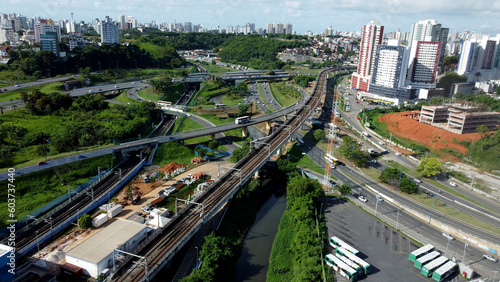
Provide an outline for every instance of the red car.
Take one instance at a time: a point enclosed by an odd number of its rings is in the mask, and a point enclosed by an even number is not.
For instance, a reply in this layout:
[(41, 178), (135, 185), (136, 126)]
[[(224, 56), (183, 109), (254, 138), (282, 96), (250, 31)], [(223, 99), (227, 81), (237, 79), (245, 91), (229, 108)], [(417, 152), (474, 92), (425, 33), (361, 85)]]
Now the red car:
[(8, 90), (7, 89), (3, 89), (3, 92), (7, 92)]
[(43, 165), (47, 163), (44, 161), (40, 161), (36, 163), (38, 164), (36, 165)]

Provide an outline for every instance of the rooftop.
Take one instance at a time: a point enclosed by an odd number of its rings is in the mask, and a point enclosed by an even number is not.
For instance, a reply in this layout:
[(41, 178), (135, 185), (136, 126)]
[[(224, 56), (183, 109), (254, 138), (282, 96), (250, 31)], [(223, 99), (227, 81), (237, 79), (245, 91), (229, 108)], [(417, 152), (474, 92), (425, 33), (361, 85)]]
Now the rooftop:
[(74, 257), (84, 261), (96, 264), (106, 258), (112, 252), (114, 248), (117, 248), (129, 240), (142, 230), (148, 227), (146, 225), (126, 220), (119, 219), (114, 222), (68, 252), (67, 256)]

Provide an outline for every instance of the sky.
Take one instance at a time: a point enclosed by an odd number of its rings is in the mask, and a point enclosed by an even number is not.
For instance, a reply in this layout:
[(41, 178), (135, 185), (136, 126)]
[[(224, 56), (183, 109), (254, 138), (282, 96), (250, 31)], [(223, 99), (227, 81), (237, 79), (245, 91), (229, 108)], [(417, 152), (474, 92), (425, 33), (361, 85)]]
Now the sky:
[(494, 0), (356, 0), (289, 0), (283, 1), (271, 0), (150, 0), (145, 2), (134, 0), (53, 0), (49, 1), (33, 0), (6, 0), (0, 9), (1, 13), (19, 13), (27, 17), (36, 17), (59, 19), (70, 19), (73, 11), (75, 20), (88, 22), (95, 18), (103, 19), (107, 15), (117, 21), (120, 14), (133, 17), (140, 23), (155, 21), (168, 23), (175, 22), (190, 22), (208, 27), (224, 27), (254, 23), (259, 27), (265, 28), (268, 22), (292, 23), (294, 31), (300, 34), (310, 31), (314, 33), (322, 32), (330, 25), (334, 30), (347, 31), (360, 31), (363, 25), (377, 19), (385, 28), (385, 32), (390, 32), (398, 28), (403, 32), (410, 31), (411, 24), (423, 19), (435, 19), (445, 27), (450, 28), (450, 34), (457, 29), (460, 33), (465, 30), (494, 35), (500, 34), (500, 1)]

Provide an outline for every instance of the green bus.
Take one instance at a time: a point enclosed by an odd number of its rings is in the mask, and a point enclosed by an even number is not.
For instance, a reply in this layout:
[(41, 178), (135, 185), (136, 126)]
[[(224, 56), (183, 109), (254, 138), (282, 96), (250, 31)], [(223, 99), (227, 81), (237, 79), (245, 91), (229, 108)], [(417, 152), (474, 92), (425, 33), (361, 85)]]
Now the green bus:
[(350, 281), (356, 281), (357, 279), (357, 272), (338, 258), (336, 257), (332, 254), (327, 254), (325, 258), (325, 263)]
[(448, 260), (449, 259), (443, 256), (441, 256), (436, 259), (428, 263), (421, 268), (421, 274), (428, 278), (432, 276), (434, 272), (435, 271), (441, 266), (445, 264)]
[(436, 281), (440, 282), (446, 279), (454, 274), (457, 270), (457, 264), (452, 261), (449, 261), (440, 267), (433, 273), (432, 278)]
[(435, 248), (433, 245), (429, 244), (426, 245), (410, 253), (409, 258), (410, 261), (414, 262), (419, 258), (422, 256), (435, 250)]
[(336, 253), (346, 257), (354, 262), (363, 268), (364, 274), (366, 275), (370, 272), (371, 266), (370, 264), (360, 258), (342, 247), (337, 247), (336, 252)]
[(348, 258), (337, 253), (336, 252), (335, 256), (352, 268), (357, 271), (358, 278), (364, 275), (364, 272), (361, 266), (354, 262)]
[(432, 251), (432, 252), (425, 255), (421, 257), (414, 262), (414, 266), (419, 270), (426, 264), (437, 258), (439, 255), (440, 257), (440, 252), (438, 251)]

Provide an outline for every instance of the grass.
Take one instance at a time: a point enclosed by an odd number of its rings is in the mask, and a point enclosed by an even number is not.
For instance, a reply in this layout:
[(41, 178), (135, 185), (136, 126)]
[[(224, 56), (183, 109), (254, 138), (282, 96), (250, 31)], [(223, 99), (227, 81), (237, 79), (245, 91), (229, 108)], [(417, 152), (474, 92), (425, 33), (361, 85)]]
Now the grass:
[(59, 87), (63, 84), (59, 82), (51, 82), (53, 83), (42, 84), (44, 85), (33, 86), (21, 89), (18, 89), (0, 93), (0, 102), (4, 102), (21, 98), (21, 94), (22, 92), (26, 92), (28, 93), (32, 91), (32, 89), (38, 89), (43, 93), (49, 94), (62, 92), (63, 90)]
[(289, 254), (293, 251), (294, 245), (292, 239), (293, 239), (294, 231), (293, 229), (294, 223), (289, 212), (285, 211), (281, 218), (279, 226), (279, 230), (274, 240), (269, 260), (270, 262), (269, 269), (267, 273), (267, 281), (293, 281), (293, 272), (289, 271), (293, 269), (293, 261), (291, 260), (292, 256)]
[(302, 151), (303, 152), (301, 148), (295, 144), (287, 153), (289, 157), (289, 161), (296, 164), (296, 166), (301, 167), (307, 168), (322, 175), (324, 174), (324, 168), (316, 164), (310, 157), (306, 155), (302, 155)]
[(221, 119), (214, 115), (201, 114), (197, 116), (199, 116), (204, 118), (205, 119), (206, 119), (217, 126), (217, 125), (221, 125), (230, 123), (234, 123), (234, 120), (236, 119), (232, 118), (228, 117), (228, 118)]
[(116, 101), (128, 104), (139, 104), (142, 102), (133, 99), (129, 97), (128, 96), (126, 91), (123, 92), (123, 93), (119, 95), (115, 98), (113, 99)]
[(300, 100), (301, 96), (300, 92), (293, 87), (294, 86), (287, 85), (284, 83), (271, 83), (270, 86), (271, 92), (273, 96), (278, 102), (281, 106), (286, 107), (290, 106), (294, 104), (298, 101)]
[(225, 106), (232, 106), (237, 105), (243, 101), (244, 99), (244, 97), (240, 97), (240, 96), (235, 99), (230, 98), (228, 95), (225, 95), (222, 99), (222, 103), (225, 104), (227, 105)]
[(156, 101), (162, 96), (154, 92), (152, 88), (144, 88), (146, 89), (141, 89), (138, 93), (138, 95), (144, 99), (155, 101)]
[(192, 158), (196, 157), (194, 150), (192, 150), (176, 142), (168, 142), (160, 145), (158, 147), (154, 158), (152, 164), (162, 166), (162, 167), (172, 162), (183, 163), (187, 165), (191, 163)]

